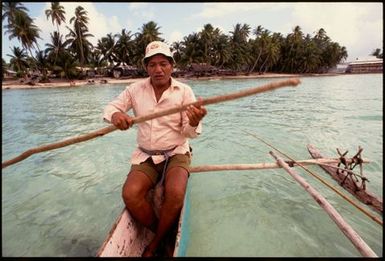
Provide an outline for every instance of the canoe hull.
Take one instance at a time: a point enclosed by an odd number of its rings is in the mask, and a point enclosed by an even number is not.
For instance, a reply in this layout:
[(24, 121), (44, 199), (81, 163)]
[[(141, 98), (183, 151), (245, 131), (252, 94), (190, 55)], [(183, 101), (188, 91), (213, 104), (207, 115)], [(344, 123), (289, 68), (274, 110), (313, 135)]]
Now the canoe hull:
[[(135, 220), (125, 207), (112, 227), (106, 239), (98, 251), (96, 257), (141, 257), (142, 254), (145, 248), (151, 241), (155, 235), (152, 231), (148, 229)], [(179, 249), (182, 224), (181, 224), (184, 211), (182, 207), (181, 215), (178, 224), (178, 228), (174, 248), (173, 256), (175, 256)]]
[(99, 250), (97, 254), (98, 257), (139, 257), (143, 254), (144, 249), (150, 242), (154, 236), (154, 233), (140, 224), (134, 219), (132, 217), (126, 209), (123, 210), (121, 214), (116, 221), (103, 244)]

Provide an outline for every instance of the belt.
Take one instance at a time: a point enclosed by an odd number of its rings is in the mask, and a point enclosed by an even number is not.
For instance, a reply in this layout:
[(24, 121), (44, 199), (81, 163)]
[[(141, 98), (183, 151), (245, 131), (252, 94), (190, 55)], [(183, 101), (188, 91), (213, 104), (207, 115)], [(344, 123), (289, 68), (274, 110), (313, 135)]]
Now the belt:
[(172, 151), (177, 147), (175, 146), (176, 147), (166, 150), (148, 150), (141, 147), (139, 147), (139, 149), (147, 154), (152, 156), (157, 155), (162, 155), (166, 156), (166, 154)]
[(158, 184), (161, 185), (162, 185), (164, 180), (165, 174), (169, 159), (169, 157), (168, 153), (172, 151), (177, 147), (175, 146), (174, 148), (166, 150), (147, 150), (141, 147), (138, 148), (147, 154), (152, 156), (159, 155), (163, 155), (165, 158), (165, 163), (163, 169), (161, 178)]

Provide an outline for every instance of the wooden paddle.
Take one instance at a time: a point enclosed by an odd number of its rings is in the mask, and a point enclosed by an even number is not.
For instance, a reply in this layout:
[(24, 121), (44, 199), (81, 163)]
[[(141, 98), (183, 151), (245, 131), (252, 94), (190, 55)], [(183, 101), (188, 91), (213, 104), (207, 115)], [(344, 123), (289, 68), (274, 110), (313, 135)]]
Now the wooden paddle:
[[(213, 97), (200, 100), (180, 106), (160, 111), (150, 114), (133, 118), (133, 123), (135, 124), (160, 117), (171, 114), (177, 113), (186, 110), (188, 106), (193, 105), (199, 106), (200, 105), (208, 105), (237, 99), (248, 96), (273, 90), (287, 86), (297, 86), (301, 81), (297, 78), (293, 78), (285, 80), (274, 82), (258, 87), (248, 89), (224, 95), (215, 96)], [(89, 140), (109, 133), (118, 129), (113, 125), (89, 133), (71, 138), (70, 138), (57, 142), (29, 149), (18, 156), (9, 160), (2, 162), (2, 169), (23, 160), (32, 155), (38, 153), (59, 148), (73, 144)]]

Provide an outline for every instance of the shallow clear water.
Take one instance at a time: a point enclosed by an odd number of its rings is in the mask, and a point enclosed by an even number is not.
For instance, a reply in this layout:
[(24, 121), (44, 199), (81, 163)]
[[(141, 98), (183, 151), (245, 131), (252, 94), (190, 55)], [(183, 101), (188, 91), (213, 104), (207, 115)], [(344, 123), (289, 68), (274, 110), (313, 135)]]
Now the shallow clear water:
[[(336, 157), (336, 147), (354, 154), (359, 146), (364, 148), (363, 157), (372, 160), (364, 169), (369, 180), (368, 189), (381, 197), (383, 186), (383, 76), (378, 74), (325, 77), (305, 77), (297, 88), (286, 88), (235, 101), (208, 106), (202, 136), (191, 141), (194, 155), (192, 165), (274, 162), (268, 151), (272, 149), (243, 131), (251, 132), (267, 141), (295, 159), (310, 159), (305, 145), (312, 143), (327, 156)], [(130, 155), (135, 146), (135, 128), (129, 131), (117, 131), (93, 140), (51, 151), (36, 154), (23, 161), (2, 170), (2, 256), (94, 256), (123, 206), (120, 194), (122, 185), (128, 172)], [(189, 236), (185, 256), (361, 256), (352, 244), (304, 189), (283, 170), (254, 171), (198, 173), (192, 174), (189, 182), (190, 218), (186, 225)], [(2, 91), (2, 161), (12, 158), (30, 148), (93, 131), (106, 126), (101, 117), (104, 106), (124, 89), (124, 85), (96, 85), (89, 87)], [(378, 255), (382, 256), (383, 228), (311, 176), (297, 168), (298, 172), (313, 186), (319, 190)], [(189, 81), (197, 96), (207, 97), (256, 86), (279, 79)], [(332, 184), (332, 179), (317, 167), (310, 168)]]

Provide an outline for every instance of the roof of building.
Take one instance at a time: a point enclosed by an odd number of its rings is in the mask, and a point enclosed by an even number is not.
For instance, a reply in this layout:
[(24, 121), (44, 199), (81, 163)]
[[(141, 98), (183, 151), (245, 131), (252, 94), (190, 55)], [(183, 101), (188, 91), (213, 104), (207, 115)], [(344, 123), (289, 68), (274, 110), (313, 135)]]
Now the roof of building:
[(370, 64), (383, 63), (383, 59), (376, 58), (375, 56), (368, 56), (366, 57), (358, 58), (354, 61), (353, 61), (348, 64)]

